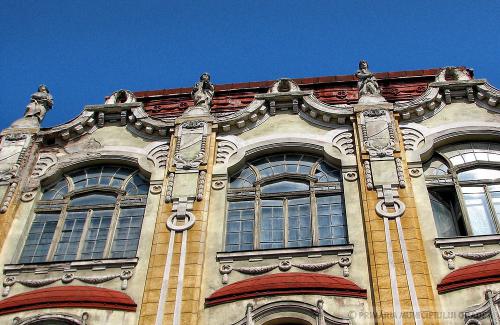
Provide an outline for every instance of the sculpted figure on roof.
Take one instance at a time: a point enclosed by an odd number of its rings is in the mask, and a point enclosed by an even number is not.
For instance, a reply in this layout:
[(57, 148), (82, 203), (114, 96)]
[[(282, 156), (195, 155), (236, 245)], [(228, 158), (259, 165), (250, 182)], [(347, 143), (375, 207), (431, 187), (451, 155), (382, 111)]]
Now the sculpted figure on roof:
[(360, 97), (366, 95), (380, 95), (380, 89), (375, 77), (369, 70), (367, 61), (363, 60), (359, 62), (359, 68), (355, 74), (358, 79), (358, 83), (359, 95)]
[(31, 95), (30, 102), (27, 106), (25, 112), (24, 117), (36, 117), (40, 123), (42, 121), (48, 110), (52, 109), (53, 103), (53, 98), (46, 86), (42, 84), (38, 88), (37, 92)]
[(191, 94), (191, 96), (194, 101), (195, 106), (204, 108), (207, 110), (209, 110), (212, 103), (212, 99), (214, 94), (214, 87), (210, 80), (210, 75), (207, 73), (203, 73), (200, 77), (200, 79), (193, 87)]

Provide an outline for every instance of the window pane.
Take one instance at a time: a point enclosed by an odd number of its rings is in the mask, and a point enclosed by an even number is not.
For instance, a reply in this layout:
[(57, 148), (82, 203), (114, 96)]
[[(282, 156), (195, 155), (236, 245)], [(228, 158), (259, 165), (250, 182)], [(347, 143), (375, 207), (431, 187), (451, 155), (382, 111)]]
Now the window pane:
[(458, 173), (457, 175), (459, 180), (463, 181), (472, 180), (483, 180), (496, 179), (500, 179), (500, 170), (481, 168), (475, 168), (477, 169), (473, 169)]
[(284, 227), (283, 204), (283, 200), (263, 200), (262, 203), (261, 222), (260, 231), (260, 248), (266, 249), (269, 248), (282, 248), (284, 245)]
[(440, 237), (454, 237), (459, 235), (455, 223), (452, 211), (448, 203), (441, 199), (436, 195), (429, 193), (433, 214), (437, 229), (438, 235)]
[(38, 214), (36, 215), (26, 240), (19, 262), (22, 263), (28, 263), (45, 262), (53, 237), (57, 223), (59, 218), (59, 214), (49, 214)]
[(335, 182), (340, 180), (340, 171), (336, 169), (333, 168), (324, 162), (321, 162), (318, 166), (316, 170), (315, 175), (318, 180), (318, 182)]
[(343, 205), (340, 195), (334, 195), (330, 196), (317, 197), (317, 209), (319, 232), (319, 245), (328, 245), (347, 244), (347, 231)]
[(79, 196), (77, 197), (72, 199), (70, 203), (70, 206), (81, 206), (96, 205), (115, 204), (116, 200), (116, 199), (115, 195), (111, 194), (88, 194), (86, 195)]
[(238, 202), (229, 202), (226, 236), (226, 251), (234, 251), (249, 250), (253, 249), (254, 229), (254, 201), (240, 201)]
[(42, 197), (42, 200), (54, 200), (63, 199), (64, 195), (68, 193), (68, 185), (66, 179), (63, 178), (55, 185), (51, 188), (45, 191)]
[(125, 189), (127, 195), (145, 195), (148, 193), (149, 185), (145, 179), (144, 181), (144, 178), (138, 174), (137, 174), (132, 177), (132, 178), (128, 183)]
[(261, 189), (262, 193), (278, 193), (282, 192), (303, 191), (308, 191), (309, 189), (309, 185), (301, 182), (287, 181), (282, 181), (280, 182), (272, 183), (264, 186), (263, 185)]
[(232, 176), (230, 182), (230, 188), (252, 187), (256, 179), (256, 177), (254, 173), (251, 169), (251, 168), (247, 166), (246, 168), (245, 168), (240, 172)]
[(494, 186), (489, 186), (488, 188), (491, 193), (492, 201), (494, 207), (495, 213), (497, 220), (498, 223), (500, 223), (500, 186), (498, 185), (492, 185)]
[(472, 235), (479, 235), (492, 234), (496, 233), (496, 231), (488, 205), (486, 196), (482, 187), (463, 187), (464, 199), (470, 222), (470, 226), (472, 230)]
[(81, 259), (85, 259), (102, 258), (109, 231), (110, 226), (113, 213), (113, 210), (98, 210), (93, 212), (90, 221), (82, 250)]
[(288, 234), (289, 235), (287, 247), (306, 247), (312, 245), (311, 220), (310, 205), (310, 198), (300, 198), (296, 199), (292, 199), (288, 200), (288, 219), (289, 225)]
[(132, 208), (128, 209), (123, 209), (119, 217), (111, 251), (111, 258), (131, 258), (136, 256), (137, 249), (141, 230), (144, 213), (144, 208)]
[(78, 247), (82, 234), (85, 222), (87, 211), (83, 212), (68, 212), (63, 228), (59, 242), (57, 246), (56, 251), (54, 257), (54, 261), (62, 261), (75, 260), (77, 256)]

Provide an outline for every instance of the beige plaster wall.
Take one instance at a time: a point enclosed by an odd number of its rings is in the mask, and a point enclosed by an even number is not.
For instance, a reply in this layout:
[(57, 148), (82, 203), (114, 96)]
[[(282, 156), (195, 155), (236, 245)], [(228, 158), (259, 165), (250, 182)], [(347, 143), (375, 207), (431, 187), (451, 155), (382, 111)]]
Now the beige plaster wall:
[(152, 141), (134, 134), (125, 127), (116, 125), (109, 125), (105, 127), (100, 128), (93, 132), (91, 136), (100, 143), (104, 146), (116, 146), (123, 145), (142, 148), (148, 143)]
[(274, 116), (270, 117), (260, 125), (239, 135), (240, 139), (246, 140), (269, 135), (276, 135), (278, 134), (282, 136), (287, 134), (295, 137), (300, 134), (323, 135), (331, 129), (328, 129), (313, 125), (302, 119), (296, 114), (286, 111), (288, 112), (279, 112)]
[(49, 309), (27, 311), (14, 314), (0, 316), (0, 324), (13, 324), (13, 319), (16, 317), (22, 318), (21, 319), (38, 315), (52, 314), (57, 313), (64, 314), (68, 314), (77, 318), (81, 318), (82, 314), (86, 312), (89, 316), (87, 322), (88, 325), (97, 324), (101, 324), (118, 325), (132, 324), (136, 323), (135, 318), (136, 318), (133, 312), (106, 310), (84, 308), (47, 308)]
[(500, 115), (497, 113), (478, 106), (474, 103), (457, 102), (446, 105), (442, 110), (432, 117), (421, 122), (420, 124), (427, 127), (437, 127), (447, 123), (468, 122), (477, 122), (481, 121), (488, 122), (500, 122)]
[[(246, 305), (250, 301), (257, 307), (272, 301), (283, 300), (291, 300), (304, 301), (316, 305), (317, 300), (321, 298), (325, 300), (325, 310), (338, 317), (348, 317), (350, 312), (354, 315), (353, 324), (373, 324), (373, 320), (367, 315), (371, 308), (371, 295), (366, 253), (359, 188), (358, 181), (350, 182), (344, 180), (343, 183), (349, 238), (350, 243), (355, 245), (352, 257), (352, 264), (349, 268), (350, 273), (348, 279), (368, 290), (368, 299), (363, 299), (332, 297), (323, 297), (315, 295), (302, 295), (261, 298), (235, 302), (208, 308), (200, 307), (200, 324), (214, 324), (229, 325), (241, 319), (245, 315)], [(218, 174), (214, 180), (225, 179), (225, 187), (220, 190), (212, 190), (210, 200), (204, 268), (203, 273), (201, 296), (205, 298), (223, 286), (219, 268), (221, 264), (216, 261), (216, 253), (224, 251), (225, 232), (227, 201), (227, 166), (220, 164), (215, 166)], [(313, 140), (324, 141), (324, 151), (335, 156), (333, 160), (345, 163), (350, 161), (349, 168), (355, 166), (355, 160), (353, 156), (342, 156), (337, 149), (332, 150), (331, 139), (331, 133), (318, 127), (313, 126), (302, 120), (298, 115), (286, 114), (280, 114), (272, 117), (259, 126), (240, 135), (240, 140), (247, 140), (246, 143), (260, 139), (266, 139), (265, 143), (272, 143), (274, 138), (277, 144), (287, 140), (286, 134), (298, 138), (302, 138), (305, 144)], [(324, 255), (320, 257), (298, 257), (288, 258), (294, 263), (321, 263), (339, 260), (337, 255)], [(233, 261), (234, 266), (256, 266), (276, 264), (281, 260), (275, 257), (258, 261)], [(250, 277), (234, 271), (229, 274), (229, 284), (248, 278)], [(320, 273), (342, 277), (342, 268), (336, 265)], [(294, 268), (287, 272), (304, 272)], [(278, 269), (265, 274), (281, 273)], [(316, 153), (321, 156), (321, 152)]]
[[(156, 220), (161, 205), (160, 194), (149, 193), (141, 230), (141, 235), (137, 251), (138, 263), (134, 269), (132, 278), (128, 280), (127, 290), (121, 290), (121, 282), (119, 278), (100, 284), (96, 286), (124, 292), (132, 298), (137, 305), (137, 312), (126, 312), (78, 309), (64, 309), (63, 312), (80, 315), (85, 311), (90, 314), (89, 324), (136, 324), (139, 318), (150, 254)], [(142, 149), (152, 141), (142, 139), (134, 135), (123, 127), (111, 126), (106, 126), (81, 139), (86, 142), (86, 138), (93, 138), (100, 142), (105, 148), (100, 150), (106, 151), (106, 147), (113, 149), (115, 154), (126, 156), (131, 147), (135, 147), (134, 156), (139, 158), (139, 163), (151, 173), (150, 181), (162, 184), (164, 177), (165, 169), (155, 167), (146, 158), (147, 150)], [(20, 202), (6, 241), (0, 253), (0, 269), (4, 269), (5, 264), (16, 263), (22, 250), (25, 239), (34, 217), (34, 209), (43, 191), (39, 189), (34, 200), (27, 202)], [(103, 270), (79, 270), (74, 274), (83, 276), (96, 277), (122, 273), (121, 269), (117, 267)], [(31, 273), (16, 275), (16, 278), (31, 280), (63, 276), (62, 270), (43, 274), (35, 274)], [(15, 316), (22, 317), (39, 313), (41, 311), (31, 311), (23, 313), (13, 314), (0, 317), (0, 324), (8, 324)], [(9, 297), (17, 294), (34, 290), (17, 283), (10, 290)], [(88, 285), (77, 280), (73, 280), (69, 285)], [(64, 285), (60, 280), (44, 288)], [(0, 279), (3, 283), (5, 276), (2, 271)], [(48, 312), (50, 310), (43, 310), (43, 313)], [(4, 323), (3, 320), (10, 320)], [(169, 143), (167, 138), (165, 143)]]

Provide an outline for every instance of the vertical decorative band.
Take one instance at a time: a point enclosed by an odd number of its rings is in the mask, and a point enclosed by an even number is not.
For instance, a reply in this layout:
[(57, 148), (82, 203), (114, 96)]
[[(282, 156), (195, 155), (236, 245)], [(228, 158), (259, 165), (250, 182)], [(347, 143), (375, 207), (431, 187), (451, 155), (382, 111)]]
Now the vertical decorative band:
[(421, 313), (418, 301), (418, 299), (412, 274), (411, 268), (409, 263), (409, 259), (403, 231), (400, 218), (396, 217), (396, 222), (398, 233), (399, 240), (402, 253), (403, 261), (406, 273), (407, 281), (414, 315), (415, 323), (417, 325), (423, 325), (421, 317)]
[(389, 270), (391, 285), (392, 296), (394, 317), (396, 325), (403, 325), (402, 319), (402, 315), (399, 296), (398, 286), (397, 281), (396, 270), (394, 260), (392, 243), (390, 234), (389, 219), (387, 218), (383, 218), (386, 244), (388, 258)]
[(160, 295), (155, 323), (155, 325), (163, 325), (164, 309), (168, 291), (169, 279), (170, 271), (172, 262), (175, 239), (176, 232), (171, 229), (169, 243), (166, 260), (161, 289), (160, 291)]
[(174, 311), (173, 321), (173, 325), (179, 325), (181, 316), (182, 304), (183, 286), (184, 276), (185, 264), (187, 248), (187, 243), (188, 231), (184, 230), (182, 233), (182, 240), (180, 256), (178, 278), (175, 304)]

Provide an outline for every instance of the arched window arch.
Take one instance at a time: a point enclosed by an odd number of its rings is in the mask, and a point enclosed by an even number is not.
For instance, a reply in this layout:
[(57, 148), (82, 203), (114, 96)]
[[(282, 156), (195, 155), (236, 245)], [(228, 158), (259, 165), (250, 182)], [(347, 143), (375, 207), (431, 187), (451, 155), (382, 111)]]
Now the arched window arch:
[(290, 247), (302, 247), (347, 244), (347, 230), (342, 191), (341, 172), (318, 157), (306, 154), (287, 153), (271, 155), (253, 160), (231, 177), (228, 192), (228, 204), (225, 251), (236, 251)]
[(450, 145), (438, 149), (434, 155), (424, 166), (424, 171), (434, 217), (439, 237), (453, 237), (463, 235), (484, 235), (500, 233), (500, 144), (484, 142), (469, 142)]
[(25, 242), (20, 258), (18, 263), (34, 263), (54, 261), (64, 261), (109, 258), (128, 258), (135, 257), (139, 239), (149, 185), (147, 180), (136, 170), (128, 167), (110, 166), (92, 166), (67, 173), (53, 185), (45, 190), (35, 209), (35, 216)]

